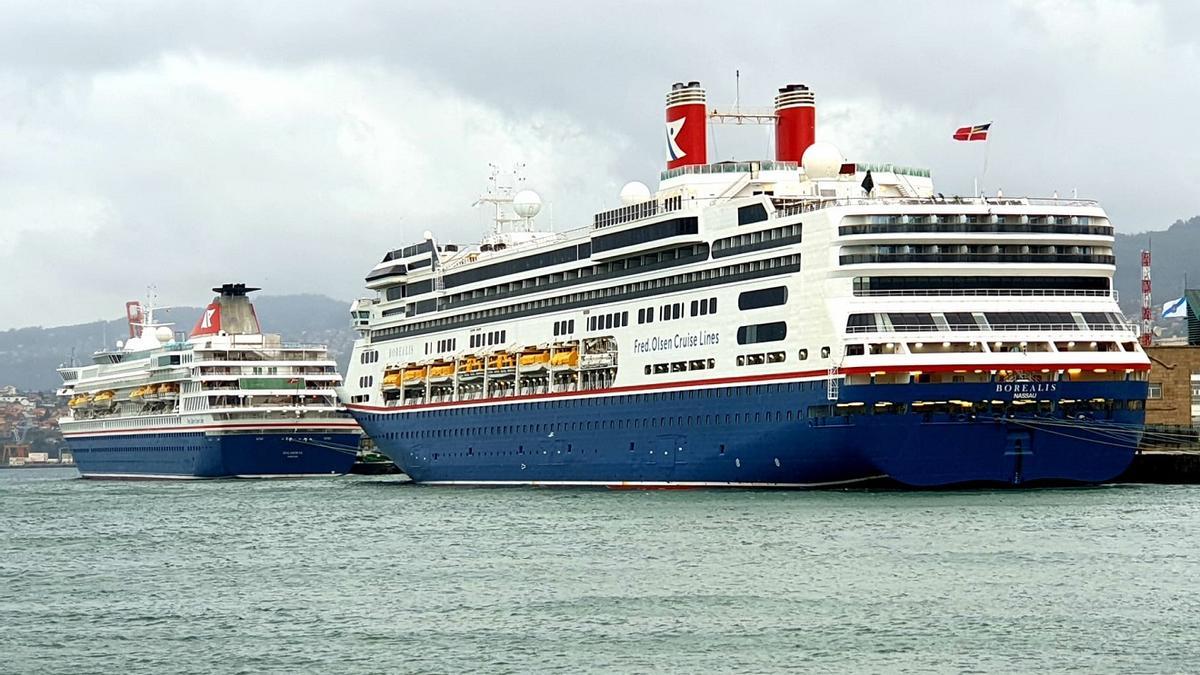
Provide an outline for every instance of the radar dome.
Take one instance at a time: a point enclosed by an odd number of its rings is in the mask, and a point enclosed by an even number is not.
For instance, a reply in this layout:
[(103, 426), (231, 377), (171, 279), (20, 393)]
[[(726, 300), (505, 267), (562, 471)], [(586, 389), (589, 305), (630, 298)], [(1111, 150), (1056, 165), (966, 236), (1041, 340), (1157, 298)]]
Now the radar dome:
[(620, 191), (620, 200), (623, 205), (629, 205), (648, 200), (651, 196), (650, 190), (645, 184), (638, 181), (632, 181), (625, 184)]
[(155, 336), (160, 343), (166, 343), (171, 341), (173, 337), (173, 333), (169, 327), (165, 326), (159, 326), (156, 330)]
[(122, 340), (118, 340), (115, 342), (115, 346), (117, 350), (123, 349), (124, 345), (124, 343)]
[(530, 190), (522, 190), (514, 196), (512, 205), (515, 213), (519, 216), (527, 219), (535, 217), (540, 211), (542, 205), (542, 201), (538, 194)]
[(839, 149), (831, 143), (823, 142), (817, 142), (808, 147), (803, 154), (801, 162), (807, 177), (812, 180), (831, 178), (838, 176), (844, 159)]

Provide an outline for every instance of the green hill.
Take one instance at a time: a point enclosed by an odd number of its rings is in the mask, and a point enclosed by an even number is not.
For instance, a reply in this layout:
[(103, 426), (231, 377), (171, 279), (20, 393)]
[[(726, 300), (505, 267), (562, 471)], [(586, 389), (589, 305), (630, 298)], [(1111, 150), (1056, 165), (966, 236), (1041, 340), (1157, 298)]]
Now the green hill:
[(1114, 287), (1119, 291), (1121, 307), (1132, 320), (1140, 317), (1141, 292), (1141, 273), (1140, 250), (1152, 249), (1153, 296), (1157, 311), (1165, 302), (1182, 296), (1185, 275), (1192, 287), (1200, 287), (1200, 215), (1185, 221), (1179, 220), (1166, 230), (1116, 236), (1115, 253), (1117, 264)]
[[(21, 390), (46, 391), (56, 389), (61, 381), (55, 369), (75, 357), (76, 363), (87, 363), (93, 351), (128, 336), (127, 325), (123, 318), (109, 321), (48, 328), (32, 327), (0, 331), (0, 386), (12, 385)], [(355, 334), (349, 327), (348, 303), (319, 295), (264, 295), (254, 299), (255, 309), (265, 332), (281, 334), (285, 340), (326, 344), (344, 371)], [(174, 323), (174, 330), (189, 332), (200, 316), (202, 307), (177, 307), (155, 311), (155, 320)]]

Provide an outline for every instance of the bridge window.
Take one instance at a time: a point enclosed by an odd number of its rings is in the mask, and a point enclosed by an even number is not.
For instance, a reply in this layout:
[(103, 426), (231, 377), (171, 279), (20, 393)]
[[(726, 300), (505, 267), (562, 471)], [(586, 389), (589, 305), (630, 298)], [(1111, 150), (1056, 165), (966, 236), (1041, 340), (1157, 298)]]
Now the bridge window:
[(759, 203), (741, 207), (738, 210), (738, 226), (751, 224), (768, 220), (768, 215), (764, 204)]

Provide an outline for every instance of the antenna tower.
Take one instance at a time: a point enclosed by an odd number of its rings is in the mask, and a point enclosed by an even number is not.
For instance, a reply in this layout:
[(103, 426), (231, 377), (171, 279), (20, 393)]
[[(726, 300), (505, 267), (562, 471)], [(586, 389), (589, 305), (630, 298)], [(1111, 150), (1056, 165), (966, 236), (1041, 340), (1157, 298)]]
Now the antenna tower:
[(1143, 347), (1150, 347), (1152, 338), (1152, 293), (1151, 270), (1151, 251), (1142, 249), (1141, 254), (1142, 284), (1142, 304), (1140, 342)]

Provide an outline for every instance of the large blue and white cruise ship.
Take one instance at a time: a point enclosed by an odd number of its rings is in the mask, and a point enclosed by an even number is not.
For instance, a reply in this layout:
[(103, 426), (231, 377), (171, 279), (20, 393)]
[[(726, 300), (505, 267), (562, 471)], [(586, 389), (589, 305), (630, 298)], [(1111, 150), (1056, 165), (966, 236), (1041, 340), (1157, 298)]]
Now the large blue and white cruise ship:
[(324, 346), (286, 344), (277, 335), (263, 334), (247, 293), (256, 290), (237, 283), (212, 289), (218, 293), (186, 340), (153, 319), (153, 307), (135, 302), (126, 304), (131, 336), (115, 348), (95, 352), (90, 365), (59, 368), (64, 384), (59, 394), (69, 399), (70, 416), (58, 420), (65, 440), (73, 452), (79, 472), (86, 478), (203, 478), (303, 476), (347, 473), (354, 462), (362, 432), (336, 399), (341, 377)]
[(836, 147), (816, 141), (813, 92), (799, 84), (780, 89), (774, 110), (756, 115), (775, 123), (776, 157), (764, 161), (707, 162), (705, 125), (712, 112), (698, 83), (676, 84), (667, 96), (668, 165), (655, 192), (636, 182), (621, 191), (622, 206), (596, 214), (590, 227), (560, 233), (537, 231), (537, 194), (498, 186), (483, 199), (496, 207), (496, 227), (478, 245), (456, 245), (433, 238), (388, 252), (366, 279), (375, 296), (358, 300), (351, 310), (359, 334), (342, 394), (368, 436), (415, 481), (432, 484), (813, 487), (885, 480), (908, 486), (1098, 483), (1120, 474), (1132, 460), (1142, 421), (1148, 365), (1134, 326), (1122, 316), (1113, 287), (1113, 227), (1098, 204), (1083, 199), (941, 196), (926, 170), (846, 161)]

